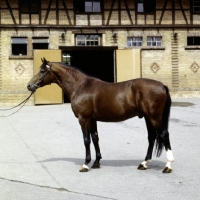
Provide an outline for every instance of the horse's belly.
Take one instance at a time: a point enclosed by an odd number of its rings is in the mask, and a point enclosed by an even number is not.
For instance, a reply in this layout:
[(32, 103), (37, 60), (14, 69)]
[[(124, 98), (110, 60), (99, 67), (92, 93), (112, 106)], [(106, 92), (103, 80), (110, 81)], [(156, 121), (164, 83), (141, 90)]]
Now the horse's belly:
[(126, 120), (133, 117), (137, 116), (137, 114), (138, 113), (134, 112), (134, 109), (124, 110), (120, 110), (116, 111), (118, 110), (113, 111), (112, 109), (104, 109), (96, 113), (94, 113), (94, 117), (97, 121), (110, 122), (117, 122)]

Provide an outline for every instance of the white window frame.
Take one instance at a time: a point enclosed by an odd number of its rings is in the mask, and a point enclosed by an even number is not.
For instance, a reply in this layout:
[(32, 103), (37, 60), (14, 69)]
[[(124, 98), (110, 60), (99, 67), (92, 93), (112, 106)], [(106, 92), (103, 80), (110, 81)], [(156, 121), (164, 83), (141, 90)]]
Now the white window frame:
[(147, 46), (162, 46), (162, 37), (160, 36), (148, 36), (147, 39)]
[(127, 46), (131, 47), (132, 46), (142, 46), (142, 37), (128, 37), (127, 40)]
[(76, 46), (100, 46), (100, 35), (90, 34), (92, 35), (76, 35)]

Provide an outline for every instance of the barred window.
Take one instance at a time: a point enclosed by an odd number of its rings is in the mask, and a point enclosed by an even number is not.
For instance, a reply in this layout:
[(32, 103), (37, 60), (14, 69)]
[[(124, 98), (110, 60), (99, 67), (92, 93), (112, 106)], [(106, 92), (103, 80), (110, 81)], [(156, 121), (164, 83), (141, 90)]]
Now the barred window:
[(100, 44), (100, 36), (98, 35), (76, 35), (76, 46), (99, 46)]
[(40, 4), (41, 4), (40, 0), (19, 0), (19, 4), (21, 9), (21, 13), (24, 14), (32, 13), (33, 14), (38, 14), (40, 9)]
[(196, 13), (200, 13), (200, 0), (193, 0), (193, 12)]
[(197, 37), (187, 37), (187, 45), (190, 46), (200, 45), (200, 37), (196, 36)]
[(100, 8), (100, 1), (85, 1), (85, 12), (100, 12), (101, 11)]
[(83, 12), (81, 13), (88, 12), (101, 12), (101, 2), (103, 1), (99, 0), (74, 0), (74, 7), (77, 13)]
[(154, 37), (147, 37), (147, 46), (162, 46), (162, 37), (161, 36), (158, 36)]
[(142, 37), (128, 37), (127, 40), (127, 46), (142, 46)]

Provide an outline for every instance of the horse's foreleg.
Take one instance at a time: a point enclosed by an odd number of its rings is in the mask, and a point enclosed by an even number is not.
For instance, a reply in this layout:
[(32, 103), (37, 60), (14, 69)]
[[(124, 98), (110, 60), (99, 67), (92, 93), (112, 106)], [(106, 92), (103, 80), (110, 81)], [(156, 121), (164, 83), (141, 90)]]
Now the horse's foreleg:
[(89, 169), (88, 164), (90, 163), (91, 159), (90, 145), (91, 141), (90, 136), (90, 122), (83, 120), (81, 121), (79, 120), (82, 130), (83, 134), (83, 138), (86, 151), (85, 163), (82, 166), (79, 171), (82, 172), (87, 172)]
[(96, 159), (92, 167), (93, 169), (100, 168), (100, 159), (102, 158), (101, 156), (99, 144), (99, 140), (97, 128), (97, 124), (96, 121), (93, 121), (91, 125), (92, 129), (91, 127), (91, 134), (93, 143), (95, 148), (96, 154)]
[(139, 165), (137, 169), (142, 170), (146, 170), (148, 166), (148, 163), (151, 162), (153, 149), (154, 147), (155, 140), (156, 136), (156, 132), (151, 123), (148, 119), (145, 119), (148, 133), (148, 140), (149, 144), (147, 152), (147, 154), (144, 161)]

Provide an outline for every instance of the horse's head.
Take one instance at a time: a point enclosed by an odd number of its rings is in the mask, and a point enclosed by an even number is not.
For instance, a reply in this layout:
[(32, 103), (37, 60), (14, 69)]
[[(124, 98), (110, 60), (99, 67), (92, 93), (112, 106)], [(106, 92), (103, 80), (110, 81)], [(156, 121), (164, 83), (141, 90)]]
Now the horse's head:
[(35, 91), (37, 88), (42, 87), (46, 85), (51, 84), (53, 81), (54, 83), (54, 78), (55, 78), (52, 72), (51, 71), (52, 64), (44, 58), (42, 59), (41, 57), (42, 63), (42, 64), (39, 69), (38, 73), (30, 80), (27, 86), (27, 89), (30, 91)]

